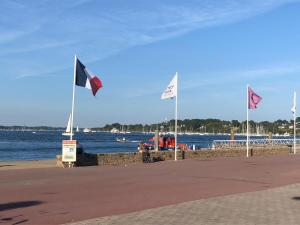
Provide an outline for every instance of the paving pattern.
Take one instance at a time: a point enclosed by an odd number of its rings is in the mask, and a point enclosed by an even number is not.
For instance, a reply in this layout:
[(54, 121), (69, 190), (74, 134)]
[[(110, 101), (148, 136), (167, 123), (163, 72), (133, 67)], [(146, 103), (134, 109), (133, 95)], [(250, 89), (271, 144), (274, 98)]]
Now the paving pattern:
[(201, 224), (206, 225), (213, 225), (217, 224), (224, 225), (294, 225), (300, 224), (300, 183), (287, 186), (261, 191), (218, 197), (183, 203), (131, 213), (116, 216), (106, 217), (68, 224), (69, 225), (183, 225), (197, 225)]
[[(292, 199), (300, 196), (300, 187), (298, 192), (298, 186), (288, 186), (294, 184), (300, 184), (300, 154), (295, 155), (277, 155), (265, 157), (254, 157), (248, 159), (244, 157), (220, 158), (210, 158), (199, 160), (170, 161), (146, 164), (133, 164), (125, 166), (100, 166), (65, 169), (52, 167), (46, 168), (33, 168), (29, 164), (21, 169), (10, 169), (19, 163), (5, 163), (2, 168), (11, 168), (0, 170), (0, 225), (20, 224), (25, 225), (55, 225), (85, 221), (80, 224), (88, 224), (87, 220), (95, 218), (102, 218), (98, 222), (92, 221), (92, 223), (107, 224), (224, 224), (269, 224), (281, 224), (300, 224), (300, 220), (294, 212), (300, 212), (298, 207), (299, 201)], [(287, 187), (282, 193), (275, 188)], [(255, 195), (244, 194), (250, 192)], [(266, 192), (259, 191), (271, 190)]]

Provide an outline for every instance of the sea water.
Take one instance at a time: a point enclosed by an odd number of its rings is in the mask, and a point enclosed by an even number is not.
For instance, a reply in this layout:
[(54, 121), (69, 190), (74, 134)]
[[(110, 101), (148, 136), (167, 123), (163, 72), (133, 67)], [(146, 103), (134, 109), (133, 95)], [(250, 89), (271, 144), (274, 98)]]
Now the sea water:
[[(69, 137), (63, 136), (61, 132), (35, 131), (36, 132), (28, 131), (0, 131), (0, 161), (23, 160), (55, 159), (56, 155), (61, 154), (62, 144), (63, 139), (69, 140)], [(153, 134), (132, 133), (128, 134), (113, 134), (105, 132), (86, 133), (80, 132), (76, 132), (74, 138), (79, 141), (85, 151), (89, 153), (105, 153), (128, 152), (136, 152), (140, 141), (146, 142), (153, 137)], [(209, 148), (214, 140), (227, 140), (231, 137), (227, 135), (178, 135), (178, 143), (184, 143), (190, 146), (194, 145), (198, 148)], [(125, 142), (117, 142), (115, 138), (122, 138), (125, 137), (127, 141)]]

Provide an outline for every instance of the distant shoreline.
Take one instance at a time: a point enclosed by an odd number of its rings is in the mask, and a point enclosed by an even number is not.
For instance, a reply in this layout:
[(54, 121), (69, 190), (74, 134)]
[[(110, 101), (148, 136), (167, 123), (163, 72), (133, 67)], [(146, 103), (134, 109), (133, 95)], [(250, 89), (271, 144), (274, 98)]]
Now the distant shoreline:
[[(246, 133), (246, 121), (213, 119), (188, 119), (178, 120), (178, 133), (202, 133), (217, 134), (224, 133), (228, 134), (232, 133)], [(132, 132), (141, 133), (143, 132), (148, 133), (153, 133), (155, 130), (159, 130), (161, 132), (174, 132), (174, 120), (166, 120), (157, 123), (147, 124), (133, 124), (117, 123), (107, 124), (103, 126), (95, 127), (97, 126), (83, 127), (79, 128), (80, 131), (88, 130), (92, 132), (107, 132), (118, 131), (121, 133), (128, 133)], [(267, 135), (271, 133), (274, 134), (278, 134), (293, 133), (293, 120), (283, 120), (279, 119), (273, 122), (267, 121), (261, 121), (259, 122), (251, 120), (249, 121), (250, 129), (250, 133), (263, 133)], [(58, 131), (63, 132), (66, 128), (61, 126), (57, 127), (47, 126), (43, 125), (39, 126), (13, 125), (0, 125), (0, 131)], [(295, 121), (300, 122), (300, 117), (297, 117)]]

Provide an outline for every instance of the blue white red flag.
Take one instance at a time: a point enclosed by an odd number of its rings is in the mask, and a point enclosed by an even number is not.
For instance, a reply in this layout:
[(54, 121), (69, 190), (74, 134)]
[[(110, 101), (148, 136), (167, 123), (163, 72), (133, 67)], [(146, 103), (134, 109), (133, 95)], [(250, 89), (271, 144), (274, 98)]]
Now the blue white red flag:
[(95, 96), (98, 90), (103, 87), (101, 80), (95, 75), (94, 75), (89, 71), (87, 69), (79, 60), (78, 58), (76, 61), (76, 73), (75, 84), (78, 86), (84, 87), (88, 89), (91, 89), (94, 96)]

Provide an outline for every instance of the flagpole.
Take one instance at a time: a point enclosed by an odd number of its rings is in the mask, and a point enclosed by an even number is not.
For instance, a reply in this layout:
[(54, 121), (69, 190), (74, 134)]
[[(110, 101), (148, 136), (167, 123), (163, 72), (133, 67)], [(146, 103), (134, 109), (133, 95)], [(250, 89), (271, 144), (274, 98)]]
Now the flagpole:
[(177, 128), (178, 112), (178, 74), (176, 71), (176, 96), (175, 111), (175, 161), (177, 161)]
[(247, 140), (246, 144), (247, 152), (247, 159), (249, 156), (249, 86), (247, 83)]
[(294, 91), (294, 154), (296, 154), (296, 91)]
[(72, 103), (71, 119), (71, 131), (70, 140), (73, 140), (73, 121), (74, 115), (75, 99), (75, 90), (76, 74), (76, 67), (77, 57), (75, 53), (74, 62), (74, 71), (73, 84), (73, 88)]

